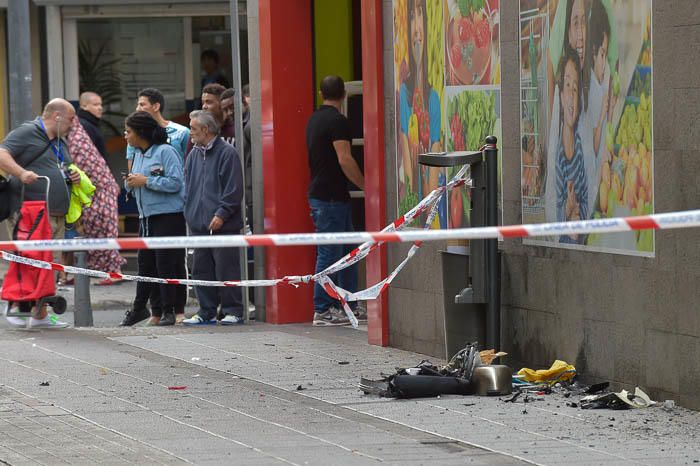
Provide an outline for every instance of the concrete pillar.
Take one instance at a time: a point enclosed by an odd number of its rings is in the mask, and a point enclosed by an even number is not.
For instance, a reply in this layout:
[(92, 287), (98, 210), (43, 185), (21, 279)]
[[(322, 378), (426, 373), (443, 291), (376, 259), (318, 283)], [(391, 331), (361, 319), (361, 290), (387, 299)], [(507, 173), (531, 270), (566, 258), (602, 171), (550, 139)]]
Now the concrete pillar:
[(63, 97), (65, 93), (64, 84), (63, 53), (63, 40), (62, 25), (60, 7), (53, 5), (48, 5), (45, 7), (46, 15), (46, 51), (48, 79), (48, 99), (59, 97)]
[(63, 64), (64, 68), (64, 85), (65, 99), (74, 102), (78, 101), (80, 92), (79, 83), (78, 40), (77, 33), (77, 23), (75, 19), (63, 19), (63, 48), (64, 60)]
[(8, 99), (7, 90), (8, 84), (6, 28), (5, 25), (6, 11), (0, 9), (0, 139), (4, 138), (5, 135), (8, 130)]
[[(249, 69), (250, 95), (251, 95), (250, 112), (251, 146), (253, 189), (253, 223), (252, 228), (254, 233), (258, 234), (264, 232), (264, 181), (262, 157), (261, 96), (260, 73), (260, 40), (259, 17), (259, 0), (248, 0), (247, 5), (248, 37)], [(256, 279), (266, 279), (265, 258), (265, 248), (257, 247), (254, 251), (254, 277)], [(265, 288), (257, 287), (255, 291), (256, 321), (266, 321)]]
[(32, 109), (28, 103), (32, 102), (32, 62), (26, 58), (31, 55), (30, 24), (30, 7), (29, 0), (14, 0), (8, 4), (8, 40), (9, 62), (10, 114), (11, 128), (15, 128), (25, 121), (30, 120), (32, 116)]
[(194, 83), (193, 62), (192, 23), (192, 17), (183, 17), (183, 38), (184, 42), (183, 46), (184, 60), (185, 82), (185, 100), (188, 102), (194, 99), (195, 95)]

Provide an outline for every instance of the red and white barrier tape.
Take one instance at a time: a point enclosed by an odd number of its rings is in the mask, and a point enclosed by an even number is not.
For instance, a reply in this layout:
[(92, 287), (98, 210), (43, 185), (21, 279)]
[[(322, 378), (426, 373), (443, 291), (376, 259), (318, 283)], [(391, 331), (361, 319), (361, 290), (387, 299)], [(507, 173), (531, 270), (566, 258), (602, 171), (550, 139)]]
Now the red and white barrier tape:
[(117, 279), (164, 284), (195, 286), (232, 287), (260, 287), (275, 286), (279, 284), (289, 284), (293, 286), (297, 286), (301, 283), (305, 283), (310, 281), (311, 276), (288, 276), (280, 279), (260, 280), (230, 281), (215, 281), (184, 279), (168, 279), (125, 274), (119, 273), (111, 273), (48, 262), (29, 258), (2, 251), (2, 259), (7, 261), (47, 270), (62, 271), (68, 273), (104, 279), (108, 278)]
[[(353, 326), (357, 326), (357, 321), (347, 302), (375, 299), (385, 291), (393, 280), (415, 254), (423, 241), (533, 237), (541, 237), (596, 233), (609, 233), (653, 229), (671, 229), (700, 227), (700, 210), (686, 211), (635, 217), (497, 227), (468, 228), (449, 230), (427, 230), (437, 213), (438, 203), (447, 190), (469, 183), (464, 177), (469, 167), (463, 167), (447, 185), (437, 188), (412, 209), (379, 232), (311, 233), (276, 235), (240, 235), (185, 237), (160, 237), (129, 239), (93, 239), (10, 241), (0, 242), (3, 259), (39, 268), (58, 270), (100, 278), (111, 278), (167, 284), (228, 287), (275, 286), (281, 284), (296, 286), (301, 283), (318, 282), (332, 296), (339, 299)], [(284, 277), (280, 279), (236, 281), (209, 281), (182, 279), (165, 279), (103, 272), (29, 259), (5, 252), (10, 251), (30, 251), (59, 250), (63, 251), (125, 249), (165, 249), (217, 247), (284, 246), (300, 246), (363, 243), (327, 269), (314, 275)], [(360, 261), (385, 242), (414, 242), (406, 257), (388, 277), (365, 290), (351, 293), (335, 285), (329, 276)], [(430, 211), (423, 230), (401, 231), (425, 211)]]
[[(415, 254), (421, 243), (413, 244), (406, 257), (388, 277), (372, 287), (355, 293), (351, 293), (335, 285), (328, 275), (348, 267), (364, 258), (382, 243), (364, 243), (325, 270), (315, 275), (297, 276), (288, 276), (280, 279), (235, 281), (213, 281), (182, 279), (168, 279), (138, 276), (119, 273), (110, 273), (32, 259), (2, 251), (1, 253), (4, 260), (38, 268), (82, 275), (98, 278), (107, 278), (175, 285), (229, 287), (265, 287), (286, 284), (297, 286), (301, 283), (318, 282), (330, 296), (339, 300), (353, 327), (357, 328), (358, 321), (347, 302), (375, 299), (386, 290), (393, 279)], [(403, 228), (426, 210), (431, 209), (423, 228), (428, 228), (437, 214), (438, 203), (445, 191), (469, 182), (462, 178), (467, 170), (462, 168), (450, 183), (433, 191), (415, 207), (387, 227), (382, 231), (395, 231)]]
[(447, 230), (429, 230), (331, 233), (304, 233), (261, 235), (232, 235), (176, 237), (156, 237), (132, 239), (82, 239), (60, 240), (8, 241), (0, 242), (0, 251), (69, 251), (92, 250), (206, 248), (265, 246), (314, 246), (321, 245), (396, 242), (435, 241), (445, 240), (538, 237), (598, 233), (610, 233), (654, 229), (676, 229), (696, 227), (700, 226), (700, 210), (692, 210), (635, 217), (601, 219), (579, 221), (493, 227), (467, 228)]
[[(423, 228), (428, 229), (437, 213), (437, 206), (440, 200), (446, 191), (465, 185), (470, 185), (471, 181), (464, 178), (470, 167), (465, 166), (444, 186), (439, 187), (430, 193), (413, 208), (383, 229), (382, 233), (396, 232), (404, 229), (426, 210), (429, 211), (428, 219), (424, 224)], [(326, 276), (337, 272), (364, 259), (370, 253), (377, 248), (381, 246), (383, 242), (368, 241), (362, 244), (341, 259), (313, 277), (315, 279), (322, 275)]]

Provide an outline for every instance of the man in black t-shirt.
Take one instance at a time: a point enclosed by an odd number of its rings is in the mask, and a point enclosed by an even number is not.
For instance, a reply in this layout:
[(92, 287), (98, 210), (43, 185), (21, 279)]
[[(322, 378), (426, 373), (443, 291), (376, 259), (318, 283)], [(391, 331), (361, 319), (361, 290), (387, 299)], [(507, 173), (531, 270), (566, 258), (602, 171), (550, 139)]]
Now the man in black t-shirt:
[[(307, 124), (306, 137), (311, 177), (308, 195), (312, 218), (317, 232), (321, 233), (338, 232), (353, 231), (348, 181), (364, 190), (364, 177), (351, 153), (351, 136), (348, 120), (340, 111), (342, 102), (345, 96), (345, 84), (340, 76), (327, 76), (322, 81), (320, 86), (323, 103), (314, 113)], [(339, 307), (338, 301), (331, 298), (317, 282), (314, 287), (314, 326), (347, 325), (350, 321)], [(339, 245), (323, 245), (317, 247), (316, 274), (337, 261), (350, 250), (351, 246)], [(349, 267), (330, 277), (339, 287), (354, 293), (357, 287), (357, 272), (355, 267)]]

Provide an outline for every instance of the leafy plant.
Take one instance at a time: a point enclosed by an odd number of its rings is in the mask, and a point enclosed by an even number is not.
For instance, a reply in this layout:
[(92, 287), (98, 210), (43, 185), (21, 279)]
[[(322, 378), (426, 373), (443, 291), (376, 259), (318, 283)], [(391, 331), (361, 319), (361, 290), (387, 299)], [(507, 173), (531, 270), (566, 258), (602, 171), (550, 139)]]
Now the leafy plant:
[[(120, 73), (115, 66), (121, 62), (120, 58), (105, 60), (104, 56), (107, 43), (102, 43), (94, 52), (90, 42), (84, 40), (79, 42), (79, 84), (80, 92), (92, 91), (101, 96), (105, 110), (104, 115), (121, 116), (127, 116), (122, 112), (108, 110), (111, 103), (121, 102), (122, 88), (122, 81)], [(120, 130), (104, 118), (102, 122), (110, 128), (117, 135), (121, 134)]]
[(472, 13), (480, 11), (484, 6), (484, 0), (456, 0), (462, 17), (467, 17)]

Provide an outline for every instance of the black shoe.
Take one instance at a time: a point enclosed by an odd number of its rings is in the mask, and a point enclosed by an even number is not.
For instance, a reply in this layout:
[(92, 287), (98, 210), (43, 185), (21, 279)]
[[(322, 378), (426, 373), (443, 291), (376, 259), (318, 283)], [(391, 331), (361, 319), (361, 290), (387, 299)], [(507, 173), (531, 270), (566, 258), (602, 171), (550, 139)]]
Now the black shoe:
[(175, 315), (174, 313), (167, 313), (162, 316), (160, 322), (156, 325), (161, 326), (171, 326), (175, 325), (176, 320)]
[(150, 312), (146, 309), (134, 310), (136, 309), (126, 310), (125, 317), (119, 326), (132, 326), (150, 317)]

